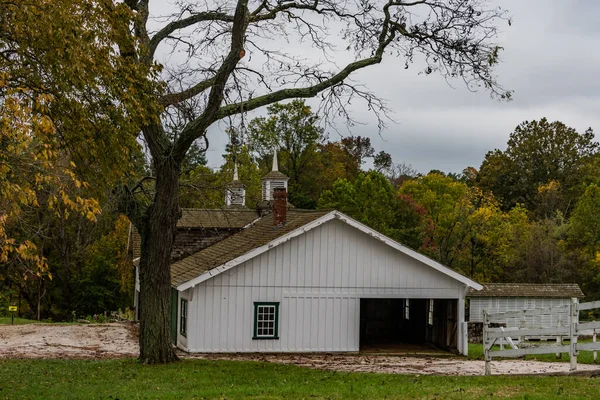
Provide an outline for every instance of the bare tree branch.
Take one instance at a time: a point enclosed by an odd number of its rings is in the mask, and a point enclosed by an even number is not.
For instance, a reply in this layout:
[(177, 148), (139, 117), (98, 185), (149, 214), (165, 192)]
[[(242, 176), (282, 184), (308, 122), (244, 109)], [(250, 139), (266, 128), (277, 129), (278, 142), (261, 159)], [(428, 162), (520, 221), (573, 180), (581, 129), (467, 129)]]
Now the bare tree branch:
[(166, 38), (173, 33), (178, 30), (195, 25), (201, 22), (210, 21), (234, 22), (234, 17), (218, 11), (209, 11), (205, 12), (196, 13), (186, 18), (172, 22), (167, 25), (155, 34), (149, 41), (148, 48), (149, 57), (153, 58), (158, 45)]
[(216, 75), (208, 99), (206, 107), (201, 116), (189, 124), (184, 130), (174, 144), (173, 149), (173, 155), (176, 160), (183, 160), (184, 156), (191, 145), (208, 127), (213, 121), (218, 111), (224, 96), (225, 85), (238, 63), (243, 56), (242, 52), (243, 48), (244, 35), (247, 27), (248, 5), (248, 0), (238, 0), (234, 17), (234, 24), (232, 30), (232, 35), (230, 51)]

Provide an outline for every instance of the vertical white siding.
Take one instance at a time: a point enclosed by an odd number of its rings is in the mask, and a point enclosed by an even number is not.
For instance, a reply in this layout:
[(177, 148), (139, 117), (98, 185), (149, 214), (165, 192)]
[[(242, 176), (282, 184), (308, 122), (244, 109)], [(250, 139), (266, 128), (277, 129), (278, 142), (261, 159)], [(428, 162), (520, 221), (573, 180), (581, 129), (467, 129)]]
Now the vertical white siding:
[[(333, 220), (268, 251), (191, 289), (194, 293), (190, 302), (190, 326), (186, 347), (192, 352), (268, 352), (359, 351), (359, 338), (360, 298), (430, 298), (459, 299), (464, 297), (465, 285), (391, 248), (387, 245), (340, 221)], [(254, 318), (254, 302), (279, 302), (279, 340), (253, 340)]]
[[(517, 298), (497, 297), (495, 298), (483, 297), (470, 298), (469, 322), (483, 322), (483, 309), (491, 313), (524, 310), (522, 309), (544, 308), (566, 306), (571, 304), (571, 298)], [(516, 318), (510, 318), (499, 322), (506, 323), (506, 327), (521, 327), (524, 323), (528, 326), (547, 327), (556, 327), (559, 323), (563, 326), (568, 325), (569, 316), (569, 312), (566, 308), (564, 311), (556, 311), (551, 314), (534, 316), (529, 316), (524, 319)]]

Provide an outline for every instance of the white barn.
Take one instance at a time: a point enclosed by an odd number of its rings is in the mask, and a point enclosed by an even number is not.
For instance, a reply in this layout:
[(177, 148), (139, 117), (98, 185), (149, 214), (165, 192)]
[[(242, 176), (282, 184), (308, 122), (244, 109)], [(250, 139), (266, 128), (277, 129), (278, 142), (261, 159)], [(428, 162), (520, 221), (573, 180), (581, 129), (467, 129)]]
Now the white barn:
[[(188, 352), (355, 352), (367, 349), (390, 349), (407, 344), (423, 344), (467, 354), (467, 329), (465, 321), (465, 297), (468, 289), (481, 290), (481, 285), (385, 236), (337, 211), (295, 209), (287, 201), (287, 178), (275, 169), (263, 179), (263, 201), (257, 211), (244, 208), (244, 190), (236, 183), (237, 206), (216, 210), (184, 210), (185, 223), (181, 222), (171, 266), (172, 286), (172, 333), (177, 346)], [(139, 251), (139, 241), (133, 233), (134, 262)]]
[[(467, 296), (469, 300), (469, 323), (483, 323), (483, 310), (494, 313), (540, 308), (550, 308), (570, 305), (573, 298), (578, 300), (584, 297), (583, 293), (578, 285), (573, 283), (563, 284), (540, 284), (518, 283), (489, 283), (483, 285), (483, 290), (470, 290)], [(502, 322), (509, 328), (518, 327), (525, 323), (529, 326), (553, 328), (559, 326), (566, 326), (569, 322), (569, 310), (564, 308), (545, 315), (529, 316), (525, 318), (509, 318)]]
[(407, 343), (430, 343), (466, 354), (466, 325), (464, 321), (464, 301), (467, 288), (479, 289), (480, 285), (428, 258), (395, 242), (337, 211), (305, 211), (289, 210), (287, 214), (287, 223), (278, 229), (274, 228), (272, 216), (268, 215), (236, 234), (172, 265), (173, 283), (178, 293), (178, 316), (177, 345), (188, 352), (355, 352), (365, 346)]

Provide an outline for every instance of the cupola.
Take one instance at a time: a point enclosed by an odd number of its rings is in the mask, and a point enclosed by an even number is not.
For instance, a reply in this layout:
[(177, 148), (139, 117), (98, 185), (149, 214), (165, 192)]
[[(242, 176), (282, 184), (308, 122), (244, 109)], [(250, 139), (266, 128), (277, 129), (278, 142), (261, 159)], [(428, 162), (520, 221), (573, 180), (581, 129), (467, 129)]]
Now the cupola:
[(233, 180), (228, 186), (225, 193), (225, 202), (227, 207), (245, 207), (245, 185), (239, 181), (238, 170), (237, 164), (234, 164), (234, 169)]
[(276, 189), (283, 189), (288, 190), (288, 182), (289, 178), (278, 170), (278, 164), (277, 153), (275, 149), (274, 149), (272, 170), (266, 175), (261, 178), (262, 184), (262, 201), (273, 201), (274, 197), (272, 192)]

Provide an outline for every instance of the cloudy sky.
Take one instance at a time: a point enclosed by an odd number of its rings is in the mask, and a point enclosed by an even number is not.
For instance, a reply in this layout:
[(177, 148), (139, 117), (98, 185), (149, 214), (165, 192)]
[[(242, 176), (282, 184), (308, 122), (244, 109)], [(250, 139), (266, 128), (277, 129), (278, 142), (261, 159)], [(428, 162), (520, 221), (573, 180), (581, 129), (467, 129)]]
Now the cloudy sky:
[[(507, 8), (512, 19), (512, 26), (502, 22), (498, 42), (505, 50), (501, 53), (502, 61), (496, 70), (499, 82), (506, 88), (514, 91), (514, 101), (508, 102), (493, 100), (487, 92), (471, 93), (458, 81), (449, 86), (439, 75), (418, 75), (418, 68), (404, 69), (402, 59), (389, 57), (380, 65), (368, 68), (354, 75), (354, 80), (366, 86), (387, 102), (396, 123), (390, 122), (385, 130), (379, 134), (376, 119), (368, 113), (364, 105), (353, 106), (352, 114), (365, 125), (356, 125), (350, 130), (340, 129), (341, 133), (369, 136), (376, 150), (385, 150), (391, 154), (395, 162), (410, 164), (421, 173), (435, 169), (458, 172), (468, 166), (479, 167), (487, 151), (497, 148), (504, 149), (509, 135), (519, 122), (546, 117), (551, 121), (559, 120), (581, 132), (590, 126), (600, 132), (600, 25), (596, 22), (600, 11), (600, 0), (491, 0), (490, 4)], [(210, 148), (208, 154), (209, 166), (214, 167), (221, 165), (223, 149), (228, 137), (222, 133), (223, 125), (215, 125), (209, 130)], [(330, 130), (330, 139), (338, 139), (340, 134)]]

